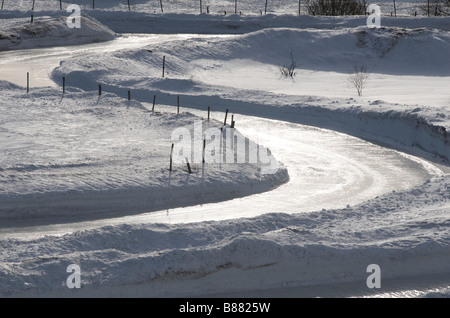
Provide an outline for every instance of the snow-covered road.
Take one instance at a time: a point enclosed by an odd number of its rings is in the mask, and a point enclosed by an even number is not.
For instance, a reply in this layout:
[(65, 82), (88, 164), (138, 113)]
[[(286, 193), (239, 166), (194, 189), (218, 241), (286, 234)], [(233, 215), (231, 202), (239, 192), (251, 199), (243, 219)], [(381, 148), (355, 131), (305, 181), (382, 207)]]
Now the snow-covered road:
[[(440, 169), (424, 160), (390, 149), (381, 147), (351, 136), (328, 130), (281, 121), (238, 114), (236, 118), (239, 130), (249, 138), (269, 148), (278, 160), (286, 164), (291, 181), (269, 192), (223, 202), (159, 211), (132, 216), (72, 223), (68, 220), (59, 225), (60, 220), (47, 219), (40, 221), (42, 226), (36, 227), (36, 220), (5, 221), (0, 228), (1, 233), (12, 237), (37, 236), (48, 234), (61, 234), (78, 230), (115, 224), (148, 222), (169, 223), (180, 223), (250, 217), (272, 212), (307, 212), (325, 209), (343, 208), (355, 205), (377, 196), (398, 190), (405, 190), (421, 184), (427, 179), (442, 173)], [(10, 51), (0, 53), (0, 80), (4, 79), (24, 86), (24, 75), (29, 70), (31, 86), (58, 86), (48, 75), (64, 59), (125, 49), (132, 49), (170, 41), (204, 37), (232, 37), (232, 35), (207, 35), (185, 34), (164, 35), (150, 34), (126, 34), (110, 42), (72, 46)], [(173, 108), (158, 106), (159, 111), (173, 112)], [(212, 112), (212, 116), (220, 120), (224, 114)], [(191, 108), (189, 112), (202, 116), (202, 112)], [(242, 205), (247, 207), (243, 212)]]
[[(100, 284), (102, 296), (109, 293), (119, 295), (137, 293), (143, 288), (143, 295), (185, 295), (218, 293), (237, 296), (236, 291), (254, 289), (253, 295), (281, 295), (279, 290), (270, 289), (267, 294), (260, 291), (267, 288), (279, 288), (289, 296), (306, 294), (300, 290), (290, 290), (286, 287), (308, 284), (311, 276), (327, 282), (365, 278), (364, 266), (375, 261), (381, 264), (386, 276), (416, 275), (447, 271), (446, 245), (440, 246), (437, 242), (446, 241), (447, 206), (440, 206), (439, 202), (448, 196), (448, 177), (431, 179), (443, 173), (438, 167), (424, 160), (337, 132), (273, 119), (250, 117), (235, 112), (238, 130), (251, 139), (271, 149), (273, 155), (287, 166), (290, 176), (290, 181), (274, 190), (229, 201), (98, 220), (53, 219), (2, 221), (0, 231), (5, 249), (9, 251), (7, 272), (13, 277), (17, 270), (8, 271), (18, 264), (28, 274), (30, 261), (47, 270), (46, 261), (54, 265), (47, 278), (37, 274), (35, 285), (42, 286), (43, 279), (49, 287), (46, 292), (60, 293), (47, 280), (60, 283), (60, 269), (75, 256), (81, 262), (87, 277)], [(87, 54), (72, 47), (69, 51), (79, 53), (64, 56), (38, 53), (30, 59), (22, 55), (20, 60), (29, 62), (29, 67), (40, 64), (33, 86), (47, 85), (49, 71), (59, 64), (59, 59)], [(199, 279), (167, 280), (165, 274), (184, 275), (184, 273), (199, 273)], [(8, 280), (10, 290), (20, 290), (24, 285), (21, 278)], [(99, 250), (104, 255), (102, 273), (98, 273)], [(151, 271), (151, 275), (144, 275), (146, 283), (151, 276), (151, 283), (142, 285), (139, 275)], [(24, 86), (20, 73), (13, 66), (9, 71), (18, 74), (17, 83)], [(129, 291), (121, 285), (117, 291), (110, 286), (117, 283), (129, 284)], [(349, 295), (358, 295), (357, 285), (348, 287)], [(227, 220), (223, 222), (202, 222), (200, 227), (191, 223), (208, 220)], [(128, 280), (121, 270), (137, 276)], [(214, 113), (212, 117), (221, 120), (224, 113)], [(131, 41), (138, 47), (145, 44), (137, 39)], [(166, 239), (165, 234), (174, 235), (177, 240)], [(40, 259), (41, 255), (53, 255), (51, 259)], [(443, 262), (441, 268), (435, 260), (441, 257)], [(247, 257), (250, 250), (259, 257)], [(401, 257), (406, 250), (408, 258), (407, 262)], [(117, 274), (118, 279), (110, 279), (110, 273)], [(141, 239), (147, 234), (152, 236), (149, 240)], [(78, 240), (84, 249), (81, 255)], [(173, 107), (167, 107), (166, 111), (173, 112)], [(119, 256), (109, 251), (120, 251)], [(425, 280), (424, 289), (431, 280)], [(101, 243), (95, 239), (98, 233)]]
[[(430, 177), (441, 175), (440, 169), (424, 160), (390, 149), (381, 147), (354, 137), (328, 130), (286, 122), (241, 115), (236, 115), (239, 129), (246, 136), (269, 148), (275, 157), (286, 165), (290, 176), (290, 181), (274, 190), (228, 201), (152, 212), (137, 215), (97, 220), (69, 222), (71, 220), (51, 219), (43, 219), (41, 226), (36, 226), (36, 220), (5, 221), (0, 228), (2, 236), (21, 238), (25, 237), (32, 238), (50, 234), (58, 235), (81, 230), (96, 228), (107, 225), (150, 223), (182, 223), (252, 217), (271, 212), (296, 213), (316, 211), (323, 209), (335, 209), (353, 206), (375, 197), (394, 191), (407, 190), (422, 183)], [(212, 118), (220, 119), (224, 114), (212, 112)], [(173, 107), (163, 108), (159, 106), (162, 111), (173, 112)], [(191, 109), (201, 117), (201, 112)]]
[(165, 35), (153, 34), (124, 34), (111, 41), (89, 44), (66, 46), (51, 47), (0, 52), (0, 80), (6, 80), (21, 86), (26, 86), (26, 73), (30, 72), (30, 87), (43, 87), (48, 86), (55, 87), (59, 86), (49, 76), (50, 72), (59, 65), (61, 60), (92, 54), (100, 54), (125, 49), (131, 49), (138, 48), (153, 44), (176, 40), (180, 40), (199, 37), (229, 37), (233, 35), (208, 35), (186, 34), (169, 34)]

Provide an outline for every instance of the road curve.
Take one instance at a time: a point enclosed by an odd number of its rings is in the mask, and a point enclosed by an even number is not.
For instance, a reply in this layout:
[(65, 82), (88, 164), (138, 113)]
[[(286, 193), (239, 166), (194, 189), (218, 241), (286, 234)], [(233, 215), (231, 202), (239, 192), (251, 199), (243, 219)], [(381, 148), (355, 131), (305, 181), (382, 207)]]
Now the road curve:
[[(7, 220), (0, 229), (2, 236), (22, 238), (26, 237), (33, 238), (45, 235), (60, 235), (81, 230), (96, 228), (108, 225), (131, 224), (151, 222), (158, 223), (182, 223), (250, 217), (272, 212), (303, 213), (325, 209), (336, 209), (355, 205), (375, 197), (394, 191), (405, 190), (421, 184), (433, 176), (441, 174), (441, 170), (424, 160), (344, 134), (329, 130), (276, 120), (241, 115), (237, 115), (239, 122), (239, 130), (246, 136), (271, 149), (273, 155), (287, 167), (290, 177), (290, 181), (271, 191), (226, 201), (159, 211), (127, 216), (79, 222), (72, 219), (45, 219), (41, 225), (38, 220)], [(224, 114), (212, 112), (212, 118), (221, 118)], [(173, 111), (173, 107), (168, 107), (165, 111)]]
[[(272, 191), (223, 202), (141, 214), (141, 215), (82, 222), (73, 220), (46, 219), (41, 225), (38, 220), (5, 221), (0, 228), (2, 235), (22, 237), (23, 235), (36, 236), (48, 234), (61, 234), (78, 230), (121, 223), (158, 222), (174, 223), (249, 217), (271, 212), (299, 213), (334, 208), (340, 208), (356, 204), (394, 190), (404, 190), (420, 184), (430, 177), (442, 173), (439, 169), (425, 161), (391, 149), (384, 148), (350, 136), (332, 131), (293, 123), (236, 114), (239, 124), (237, 128), (246, 136), (271, 149), (272, 153), (287, 167), (291, 181)], [(111, 42), (75, 46), (14, 51), (0, 53), (0, 79), (7, 79), (20, 85), (24, 83), (22, 74), (31, 70), (31, 86), (52, 86), (56, 85), (48, 76), (52, 69), (57, 66), (61, 60), (93, 53), (98, 54), (104, 52), (142, 47), (146, 45), (207, 35), (184, 34), (180, 35), (125, 35)], [(211, 114), (222, 120), (223, 113)], [(199, 112), (191, 108), (190, 112), (194, 113)], [(173, 111), (169, 106), (165, 111)]]

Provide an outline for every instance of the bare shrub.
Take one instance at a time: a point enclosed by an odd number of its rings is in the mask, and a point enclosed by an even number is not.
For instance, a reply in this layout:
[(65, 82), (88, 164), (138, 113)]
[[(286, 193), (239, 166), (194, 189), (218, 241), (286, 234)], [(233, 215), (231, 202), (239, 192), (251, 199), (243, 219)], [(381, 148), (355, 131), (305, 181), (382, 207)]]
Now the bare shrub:
[(283, 76), (288, 77), (294, 77), (295, 75), (295, 70), (297, 66), (297, 63), (293, 56), (292, 50), (290, 54), (291, 58), (291, 62), (289, 66), (285, 66), (285, 65), (279, 67), (280, 72)]
[(368, 78), (367, 70), (365, 66), (356, 67), (355, 65), (355, 70), (353, 74), (351, 74), (348, 78), (349, 82), (353, 84), (357, 91), (358, 95), (358, 96), (362, 96), (363, 89)]

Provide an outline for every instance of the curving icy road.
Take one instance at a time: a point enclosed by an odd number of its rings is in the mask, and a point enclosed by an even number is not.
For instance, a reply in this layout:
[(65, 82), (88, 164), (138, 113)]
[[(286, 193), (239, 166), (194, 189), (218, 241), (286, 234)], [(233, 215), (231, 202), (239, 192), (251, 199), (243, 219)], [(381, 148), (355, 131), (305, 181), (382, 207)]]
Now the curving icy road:
[(42, 48), (23, 50), (16, 50), (0, 52), (0, 80), (6, 80), (21, 86), (26, 86), (26, 73), (30, 72), (30, 87), (41, 87), (48, 86), (57, 87), (56, 83), (50, 79), (49, 74), (54, 68), (58, 66), (61, 60), (92, 54), (100, 54), (125, 49), (132, 49), (142, 47), (153, 44), (176, 40), (180, 40), (198, 37), (228, 37), (231, 35), (207, 35), (185, 34), (162, 35), (156, 34), (125, 34), (111, 41), (83, 45)]
[[(129, 216), (79, 222), (79, 221), (45, 219), (41, 225), (36, 224), (36, 220), (30, 221), (6, 221), (0, 229), (2, 235), (13, 237), (36, 237), (50, 234), (59, 235), (75, 231), (123, 223), (131, 224), (147, 222), (164, 223), (181, 223), (249, 217), (272, 212), (298, 213), (351, 206), (392, 191), (405, 190), (423, 183), (426, 179), (442, 173), (438, 168), (423, 160), (391, 149), (381, 147), (354, 137), (328, 130), (286, 122), (243, 115), (235, 115), (239, 122), (239, 130), (246, 136), (271, 149), (273, 155), (287, 167), (290, 177), (290, 181), (274, 190), (268, 192), (222, 202), (180, 208)], [(212, 113), (212, 117), (222, 118), (223, 113)], [(166, 111), (174, 111), (168, 107)]]
[[(2, 224), (0, 231), (3, 235), (20, 237), (50, 234), (61, 234), (78, 230), (98, 227), (109, 224), (152, 222), (165, 222), (172, 223), (250, 217), (265, 213), (274, 212), (296, 213), (346, 207), (395, 190), (404, 190), (420, 184), (430, 177), (442, 173), (439, 169), (425, 161), (396, 151), (378, 146), (350, 136), (332, 131), (286, 122), (241, 115), (236, 115), (239, 123), (238, 128), (244, 135), (271, 149), (276, 158), (286, 165), (290, 176), (289, 182), (272, 191), (230, 201), (175, 209), (117, 218), (82, 222), (66, 222), (59, 225), (60, 220), (45, 220), (41, 227), (34, 221), (8, 221)], [(31, 75), (31, 86), (52, 86), (56, 85), (48, 76), (52, 69), (63, 59), (89, 54), (141, 47), (152, 44), (201, 36), (185, 34), (183, 35), (126, 35), (109, 42), (75, 46), (14, 51), (0, 53), (0, 80), (7, 79), (19, 85), (24, 85), (24, 75), (29, 70)], [(211, 116), (222, 119), (222, 112)], [(165, 111), (173, 111), (170, 107)]]
[[(352, 206), (389, 192), (405, 190), (424, 183), (425, 180), (442, 173), (440, 169), (424, 160), (390, 149), (381, 147), (354, 137), (328, 130), (281, 121), (235, 114), (238, 124), (237, 128), (246, 136), (271, 149), (273, 155), (287, 167), (290, 177), (290, 181), (274, 190), (264, 193), (223, 202), (159, 211), (137, 215), (95, 220), (78, 221), (73, 219), (59, 219), (3, 221), (0, 227), (0, 233), (3, 238), (31, 239), (48, 235), (60, 235), (81, 230), (92, 229), (108, 225), (151, 223), (184, 223), (211, 220), (235, 219), (242, 217), (251, 217), (270, 212), (299, 213)], [(44, 49), (0, 53), (1, 76), (9, 79), (12, 73), (16, 74), (12, 81), (23, 86), (22, 73), (32, 70), (32, 86), (56, 85), (47, 77), (50, 70), (59, 64), (59, 60), (79, 55), (103, 52), (124, 48), (138, 47), (164, 40), (179, 39), (183, 37), (175, 35), (170, 37), (145, 36), (125, 37), (114, 43), (62, 48)], [(277, 295), (305, 295), (304, 290), (283, 289), (275, 291)], [(349, 285), (348, 293), (353, 296), (358, 287)], [(212, 113), (213, 118), (223, 119), (223, 113)], [(264, 291), (256, 291), (252, 296), (265, 296)], [(431, 282), (428, 278), (423, 284), (424, 288)], [(405, 286), (405, 282), (399, 281), (398, 286)], [(173, 111), (173, 107), (168, 107), (165, 111)], [(195, 114), (197, 110), (189, 110)], [(435, 281), (440, 282), (440, 276)]]

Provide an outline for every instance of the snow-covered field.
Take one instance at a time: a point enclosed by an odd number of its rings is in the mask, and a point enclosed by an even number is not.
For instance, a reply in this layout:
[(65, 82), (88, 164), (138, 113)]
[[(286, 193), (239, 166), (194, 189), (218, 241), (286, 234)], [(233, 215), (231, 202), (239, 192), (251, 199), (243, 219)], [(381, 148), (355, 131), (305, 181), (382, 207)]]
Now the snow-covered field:
[[(280, 1), (276, 7), (269, 0), (268, 15), (261, 15), (264, 3), (248, 1), (240, 16), (220, 13), (234, 11), (234, 1), (202, 1), (212, 13), (198, 15), (198, 4), (179, 7), (184, 1), (163, 1), (165, 14), (159, 13), (159, 1), (133, 1), (129, 12), (126, 0), (112, 7), (98, 0), (94, 11), (90, 1), (78, 1), (89, 16), (82, 20), (82, 28), (65, 34), (63, 16), (57, 1), (35, 1), (36, 24), (21, 27), (31, 11), (27, 1), (7, 2), (2, 12), (0, 45), (9, 50), (41, 46), (65, 45), (112, 39), (122, 32), (157, 33), (237, 33), (228, 37), (195, 37), (72, 57), (48, 72), (56, 86), (32, 85), (29, 94), (24, 87), (0, 81), (0, 108), (0, 295), (4, 297), (89, 296), (187, 297), (238, 296), (299, 297), (303, 296), (436, 297), (447, 296), (450, 283), (450, 149), (448, 131), (450, 127), (450, 18), (410, 17), (414, 4), (400, 2), (397, 8), (400, 18), (382, 17), (382, 29), (367, 29), (364, 17), (297, 17), (298, 1)], [(172, 174), (168, 170), (172, 131), (184, 127), (193, 132), (196, 119), (206, 128), (221, 128), (224, 123), (217, 119), (205, 120), (207, 106), (224, 115), (226, 108), (235, 116), (238, 134), (240, 114), (335, 130), (406, 153), (409, 161), (422, 163), (407, 168), (427, 170), (417, 177), (402, 176), (411, 185), (388, 191), (373, 190), (386, 180), (376, 180), (368, 188), (371, 198), (342, 208), (338, 202), (325, 208), (317, 199), (317, 211), (303, 211), (301, 194), (291, 199), (297, 207), (266, 212), (251, 203), (252, 195), (289, 183), (290, 166), (277, 157), (275, 173), (263, 173), (263, 162), (240, 164), (193, 164), (193, 174), (189, 174), (184, 163), (176, 163)], [(189, 205), (225, 200), (250, 194), (243, 211), (255, 211), (255, 217), (227, 218), (227, 202), (217, 204), (218, 219), (179, 221), (167, 218), (175, 207), (186, 207), (184, 213), (189, 213)], [(360, 98), (347, 79), (354, 66), (366, 65), (370, 76)], [(313, 159), (304, 163), (310, 175), (346, 180), (344, 169), (316, 169)], [(111, 222), (110, 215), (122, 216), (152, 211), (162, 216), (156, 222), (143, 218), (138, 222)], [(380, 265), (382, 289), (369, 289), (366, 285), (369, 264)], [(81, 289), (69, 289), (66, 285), (70, 263), (81, 267)], [(290, 53), (298, 61), (295, 78), (282, 78), (279, 67), (290, 62)], [(104, 224), (83, 229), (71, 225), (87, 217), (105, 219)], [(66, 230), (46, 235), (47, 224), (67, 222)], [(181, 101), (181, 114), (158, 111), (176, 108), (177, 95)], [(382, 156), (359, 160), (379, 160), (378, 167), (387, 166)], [(14, 70), (0, 64), (0, 70), (13, 77)], [(62, 76), (67, 80), (66, 93), (60, 89)], [(160, 76), (163, 56), (166, 62), (165, 77)], [(156, 112), (151, 112), (153, 95), (157, 96)], [(385, 2), (381, 9), (386, 13), (392, 3)], [(98, 83), (104, 88), (101, 96), (97, 95)], [(404, 283), (389, 289), (390, 283), (400, 281)], [(16, 45), (13, 34), (20, 36), (20, 45)], [(336, 162), (345, 154), (335, 154)], [(41, 34), (37, 41), (32, 31)]]

